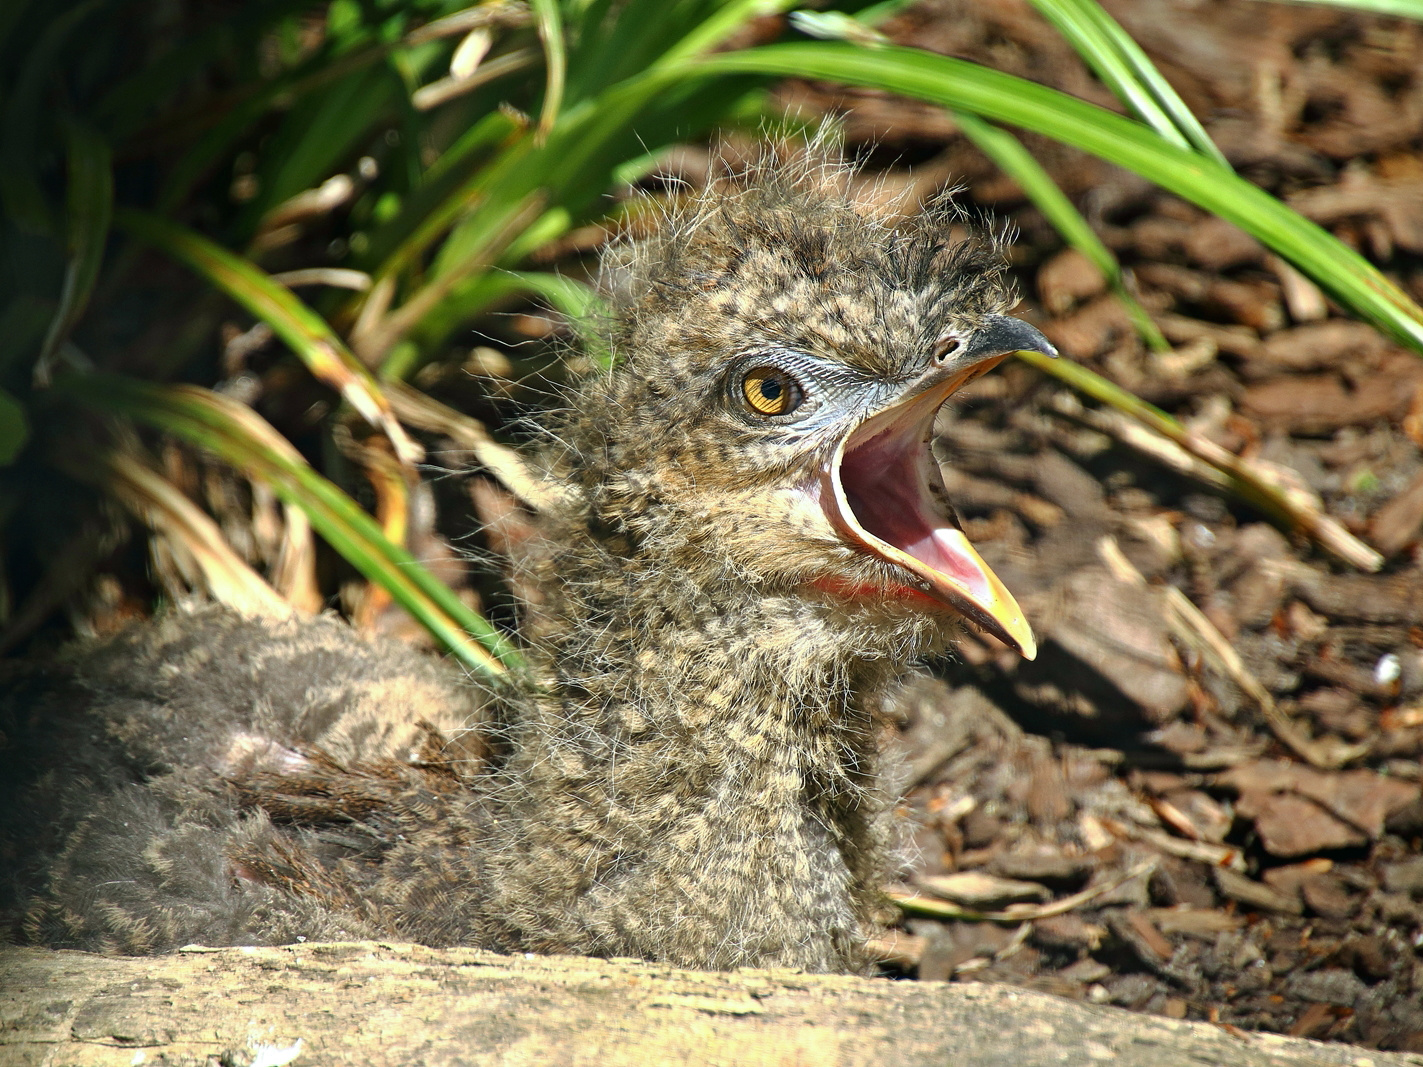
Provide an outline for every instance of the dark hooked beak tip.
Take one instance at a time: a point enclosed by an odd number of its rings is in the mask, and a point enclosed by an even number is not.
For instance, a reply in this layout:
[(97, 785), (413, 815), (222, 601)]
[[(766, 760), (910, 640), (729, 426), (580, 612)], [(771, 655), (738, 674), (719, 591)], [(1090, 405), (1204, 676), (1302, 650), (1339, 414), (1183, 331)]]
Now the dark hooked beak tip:
[(1058, 358), (1058, 350), (1037, 328), (1020, 319), (1004, 315), (992, 315), (987, 317), (982, 326), (975, 330), (964, 347), (952, 355), (953, 362), (974, 362), (1019, 351), (1036, 351), (1052, 358)]

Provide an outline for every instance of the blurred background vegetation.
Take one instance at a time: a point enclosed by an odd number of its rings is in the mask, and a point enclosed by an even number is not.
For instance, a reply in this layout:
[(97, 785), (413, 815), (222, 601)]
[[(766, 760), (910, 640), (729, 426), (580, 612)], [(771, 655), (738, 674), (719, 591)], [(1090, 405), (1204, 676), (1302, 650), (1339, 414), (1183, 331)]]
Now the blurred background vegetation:
[[(1128, 168), (1235, 223), (1300, 270), (1343, 307), (1423, 352), (1423, 311), (1356, 253), (1237, 175), (1143, 53), (1094, 0), (1034, 0), (1119, 102), (1119, 114), (982, 66), (889, 44), (875, 28), (904, 2), (802, 6), (788, 0), (228, 0), (9, 0), (0, 14), (0, 606), (0, 653), (115, 626), (164, 602), (202, 595), (254, 613), (338, 607), (362, 627), (417, 631), (475, 668), (496, 672), (518, 662), (500, 593), (464, 563), (442, 499), (464, 491), (443, 473), (478, 465), (512, 494), (482, 501), (486, 521), (517, 501), (537, 510), (544, 490), (517, 459), (521, 418), (569, 368), (605, 361), (593, 334), (580, 346), (542, 343), (597, 319), (591, 257), (608, 233), (637, 228), (647, 202), (627, 197), (630, 186), (673, 197), (680, 187), (657, 177), (674, 146), (724, 131), (795, 133), (767, 88), (787, 75), (883, 89), (951, 109), (961, 131), (1017, 181), (1057, 230), (1105, 275), (1150, 347), (1167, 345), (1107, 249), (1011, 130), (1046, 135)], [(1359, 568), (1381, 560), (1297, 492), (1081, 366), (1036, 363), (1177, 449), (1271, 519)], [(1380, 0), (1364, 6), (1417, 15), (1411, 0)]]

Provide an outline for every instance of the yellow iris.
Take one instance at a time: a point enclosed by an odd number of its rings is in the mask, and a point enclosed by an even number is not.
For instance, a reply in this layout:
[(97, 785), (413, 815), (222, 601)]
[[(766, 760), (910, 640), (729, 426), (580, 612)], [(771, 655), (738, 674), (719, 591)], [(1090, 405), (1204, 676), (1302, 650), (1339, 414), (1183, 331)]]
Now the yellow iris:
[(756, 413), (769, 416), (785, 415), (800, 403), (799, 387), (791, 376), (777, 367), (753, 367), (743, 378), (742, 387), (745, 400)]

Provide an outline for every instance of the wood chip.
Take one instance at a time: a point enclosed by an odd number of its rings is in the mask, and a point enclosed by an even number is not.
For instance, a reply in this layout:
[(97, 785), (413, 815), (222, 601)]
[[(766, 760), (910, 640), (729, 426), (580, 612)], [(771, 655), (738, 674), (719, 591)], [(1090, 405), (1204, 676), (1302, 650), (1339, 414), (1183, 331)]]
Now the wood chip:
[(1175, 907), (1150, 909), (1148, 913), (1157, 928), (1164, 935), (1182, 934), (1213, 942), (1218, 934), (1239, 929), (1246, 924), (1244, 918), (1216, 908), (1204, 908), (1183, 905)]
[[(1368, 751), (1368, 745), (1345, 746), (1328, 740), (1311, 740), (1276, 704), (1272, 695), (1246, 667), (1238, 652), (1213, 623), (1175, 586), (1166, 586), (1162, 591), (1171, 610), (1172, 632), (1177, 639), (1196, 649), (1258, 705), (1268, 724), (1278, 738), (1314, 766), (1326, 768), (1338, 767)], [(1114, 573), (1127, 580), (1145, 584), (1145, 580), (1128, 561), (1113, 538), (1109, 536), (1098, 541), (1099, 555)]]
[(1384, 504), (1372, 518), (1369, 528), (1369, 540), (1387, 557), (1398, 555), (1423, 533), (1423, 472), (1419, 472), (1408, 485)]
[[(1234, 768), (1216, 776), (1217, 784), (1240, 791), (1237, 811), (1254, 820), (1268, 847), (1275, 855), (1301, 855), (1334, 847), (1365, 843), (1382, 835), (1386, 818), (1418, 800), (1423, 789), (1418, 783), (1402, 781), (1367, 770), (1327, 773), (1283, 761), (1264, 760)], [(1310, 844), (1311, 834), (1318, 835), (1319, 844)], [(1322, 821), (1316, 811), (1328, 817)]]
[(1106, 292), (1107, 282), (1102, 273), (1094, 264), (1078, 251), (1068, 248), (1049, 259), (1039, 270), (1037, 278), (1038, 292), (1044, 308), (1052, 315), (1061, 315), (1083, 301)]
[(937, 918), (1013, 923), (1028, 922), (1073, 911), (1137, 878), (1149, 877), (1158, 862), (1152, 859), (1138, 864), (1127, 870), (1106, 878), (1085, 890), (1044, 905), (1016, 904), (995, 912), (980, 912), (920, 895), (890, 889), (886, 890), (887, 896), (906, 912)]
[(1212, 871), (1218, 888), (1223, 895), (1253, 908), (1287, 914), (1302, 914), (1303, 907), (1299, 899), (1293, 895), (1284, 893), (1226, 868), (1217, 868)]
[(1051, 898), (1051, 891), (1040, 883), (1000, 877), (977, 871), (965, 871), (947, 875), (922, 876), (915, 880), (918, 886), (938, 897), (973, 908), (988, 908), (1025, 901), (1044, 901)]

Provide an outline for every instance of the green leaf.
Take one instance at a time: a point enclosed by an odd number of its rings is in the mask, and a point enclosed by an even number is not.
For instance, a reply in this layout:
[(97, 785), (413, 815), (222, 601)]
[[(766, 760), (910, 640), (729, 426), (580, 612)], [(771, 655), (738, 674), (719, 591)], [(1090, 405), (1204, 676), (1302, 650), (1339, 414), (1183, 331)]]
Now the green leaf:
[(522, 665), (522, 657), (508, 640), (482, 616), (472, 610), (402, 547), (387, 539), (377, 523), (344, 492), (311, 468), (297, 450), (250, 408), (210, 390), (190, 385), (158, 386), (112, 375), (85, 375), (60, 379), (55, 388), (97, 409), (138, 419), (215, 453), (250, 478), (270, 487), (282, 500), (305, 511), (314, 529), (364, 576), (381, 587), (467, 665), (489, 675)]
[(1201, 155), (1167, 141), (1144, 125), (1054, 90), (960, 60), (903, 48), (869, 51), (835, 42), (776, 45), (708, 56), (677, 71), (660, 71), (659, 78), (674, 79), (730, 73), (753, 73), (814, 78), (874, 87), (921, 99), (1049, 136), (1133, 171), (1237, 225), (1295, 265), (1340, 302), (1408, 346), (1423, 353), (1423, 310), (1357, 253), (1262, 190)]
[(1183, 147), (1190, 147), (1227, 167), (1225, 158), (1195, 117), (1137, 44), (1095, 0), (1030, 0), (1039, 12), (1050, 21), (1122, 102), (1163, 137)]
[(70, 121), (66, 127), (68, 158), (67, 217), (68, 261), (59, 303), (46, 336), (40, 356), (40, 366), (46, 366), (84, 311), (98, 277), (112, 220), (113, 196), (111, 154), (107, 141), (78, 121)]
[(367, 67), (383, 60), (395, 49), (392, 43), (372, 42), (346, 52), (337, 57), (317, 56), (302, 67), (265, 81), (244, 83), (226, 98), (210, 102), (193, 121), (203, 132), (169, 172), (157, 199), (159, 212), (175, 209), (193, 189), (267, 113), (282, 104), (291, 106), (310, 94), (348, 77), (359, 74)]
[(1151, 348), (1166, 351), (1170, 346), (1148, 313), (1128, 290), (1116, 258), (1102, 242), (1067, 197), (1042, 167), (1014, 136), (967, 112), (954, 112), (954, 116), (964, 134), (1006, 173), (1015, 179), (1032, 201), (1069, 244), (1096, 266), (1126, 309), (1138, 331)]
[[(418, 194), (378, 237), (382, 247), (391, 249), (378, 259), (372, 273), (377, 281), (400, 273), (415, 264), (460, 218), (488, 201), (490, 189), (506, 171), (518, 169), (534, 147), (531, 137), (517, 135), (520, 131), (513, 121), (500, 114), (479, 124), (488, 139), (480, 138), (479, 147), (487, 147), (500, 138), (506, 141), (504, 149), (492, 162), (470, 174), (464, 181), (450, 189), (450, 180), (465, 174), (479, 158), (472, 159), (470, 168), (452, 166), (436, 179), (432, 193), (444, 196), (434, 200), (431, 193)], [(469, 257), (471, 250), (447, 240), (439, 253), (444, 262)], [(468, 223), (462, 240), (476, 247), (482, 237), (469, 234)], [(443, 269), (437, 260), (436, 273)]]
[(567, 67), (567, 59), (561, 15), (557, 0), (531, 0), (540, 40), (544, 50), (546, 70), (546, 87), (538, 127), (541, 133), (545, 135), (550, 131), (562, 106)]
[(318, 379), (337, 389), (361, 416), (387, 433), (401, 458), (412, 463), (419, 457), (419, 450), (400, 427), (374, 376), (352, 353), (321, 316), (250, 261), (187, 229), (154, 215), (123, 208), (115, 216), (119, 224), (139, 238), (156, 245), (186, 265), (270, 326)]
[(239, 228), (245, 239), (256, 227), (259, 218), (294, 195), (319, 185), (350, 155), (380, 120), (391, 117), (404, 88), (386, 63), (356, 71), (307, 96), (289, 111), (262, 150), (262, 165), (258, 171), (260, 193), (244, 210), (244, 220)]
[(8, 392), (0, 388), (0, 465), (8, 465), (13, 461), (29, 438), (29, 428), (24, 406)]
[(1364, 12), (1423, 20), (1423, 0), (1288, 0), (1288, 2), (1305, 3), (1316, 3), (1341, 7)]

